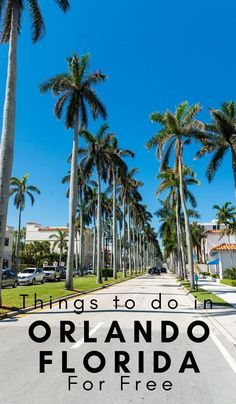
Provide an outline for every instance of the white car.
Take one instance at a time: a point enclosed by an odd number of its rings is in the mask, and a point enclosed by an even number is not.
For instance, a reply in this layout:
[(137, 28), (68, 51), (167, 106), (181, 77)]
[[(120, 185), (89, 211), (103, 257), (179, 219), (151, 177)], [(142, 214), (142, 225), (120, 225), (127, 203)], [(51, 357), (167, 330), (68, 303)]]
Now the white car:
[(19, 273), (18, 276), (18, 284), (21, 285), (34, 285), (38, 282), (42, 283), (42, 285), (45, 281), (45, 277), (46, 278), (45, 274), (41, 268), (26, 268), (26, 269)]
[(43, 270), (46, 276), (46, 280), (52, 280), (56, 281), (56, 280), (60, 281), (61, 279), (61, 269), (59, 267), (49, 266), (45, 266), (44, 265)]

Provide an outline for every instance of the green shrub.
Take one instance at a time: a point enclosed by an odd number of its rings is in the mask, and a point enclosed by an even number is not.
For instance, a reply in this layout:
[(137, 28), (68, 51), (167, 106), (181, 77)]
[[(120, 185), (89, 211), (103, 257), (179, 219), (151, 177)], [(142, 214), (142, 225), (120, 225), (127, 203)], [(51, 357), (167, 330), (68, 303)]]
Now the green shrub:
[(236, 287), (236, 280), (228, 279), (223, 279), (219, 282), (221, 283), (229, 286), (233, 286)]
[(113, 277), (113, 269), (109, 268), (106, 268), (102, 269), (102, 277)]
[(235, 267), (233, 268), (229, 268), (224, 271), (224, 276), (223, 274), (224, 279), (229, 279), (236, 280), (236, 269)]
[(211, 274), (212, 278), (217, 279), (219, 278), (219, 274), (212, 274), (212, 276)]
[(205, 276), (209, 276), (212, 274), (209, 272), (201, 272), (201, 275)]

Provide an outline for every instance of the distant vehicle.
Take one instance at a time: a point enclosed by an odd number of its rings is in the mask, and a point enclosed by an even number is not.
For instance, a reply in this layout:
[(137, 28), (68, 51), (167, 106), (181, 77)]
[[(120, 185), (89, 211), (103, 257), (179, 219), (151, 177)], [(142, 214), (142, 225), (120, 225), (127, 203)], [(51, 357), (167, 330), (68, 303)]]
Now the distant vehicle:
[(94, 273), (93, 274), (93, 269), (91, 268), (87, 270), (87, 275), (93, 275)]
[(26, 268), (26, 269), (19, 273), (18, 276), (18, 284), (21, 285), (34, 285), (38, 282), (43, 283), (41, 284), (45, 283), (46, 276), (44, 272), (41, 268)]
[(157, 274), (155, 275), (160, 275), (161, 271), (162, 270), (158, 267), (152, 267), (154, 268), (150, 268), (148, 272), (148, 273), (152, 275)]
[(51, 280), (56, 281), (56, 280), (60, 281), (61, 279), (61, 272), (60, 267), (48, 266), (44, 266), (43, 268), (43, 272), (44, 272), (46, 276), (46, 280)]
[(18, 279), (16, 274), (13, 270), (9, 269), (4, 269), (2, 273), (2, 282), (1, 284), (2, 288), (9, 286), (13, 286), (11, 287), (16, 288), (18, 284)]
[(161, 272), (166, 273), (167, 271), (168, 270), (164, 267), (162, 267), (161, 270)]

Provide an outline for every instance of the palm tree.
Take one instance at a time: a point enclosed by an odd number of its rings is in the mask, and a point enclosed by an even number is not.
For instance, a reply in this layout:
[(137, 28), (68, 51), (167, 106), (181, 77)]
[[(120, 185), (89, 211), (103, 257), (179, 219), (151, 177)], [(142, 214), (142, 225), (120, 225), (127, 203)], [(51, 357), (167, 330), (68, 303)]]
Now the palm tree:
[(88, 117), (87, 104), (95, 120), (100, 116), (105, 119), (107, 115), (106, 110), (104, 106), (94, 91), (94, 86), (104, 81), (107, 77), (99, 71), (88, 73), (89, 59), (89, 55), (82, 56), (79, 58), (75, 53), (72, 57), (67, 59), (69, 73), (59, 74), (43, 83), (40, 87), (40, 92), (45, 93), (51, 90), (53, 94), (58, 97), (54, 110), (56, 117), (61, 118), (64, 109), (66, 108), (66, 113), (65, 124), (67, 129), (73, 128), (74, 132), (71, 162), (70, 191), (69, 202), (69, 234), (68, 251), (67, 268), (66, 289), (73, 289), (74, 246), (75, 233), (76, 213), (78, 194), (78, 136), (82, 129), (87, 127)]
[[(198, 262), (202, 262), (202, 255), (204, 263), (206, 263), (205, 249), (204, 247), (205, 239), (207, 239), (207, 232), (204, 227), (205, 226), (202, 226), (196, 222), (192, 222), (194, 223), (191, 223), (191, 228), (193, 243), (194, 248), (195, 246)], [(202, 247), (203, 245), (203, 249)]]
[[(131, 237), (130, 218), (131, 214), (130, 209), (130, 200), (134, 198), (135, 199), (141, 199), (140, 194), (138, 194), (137, 188), (142, 186), (144, 184), (133, 177), (137, 174), (138, 170), (137, 168), (133, 168), (128, 172), (120, 177), (118, 181), (118, 189), (120, 200), (123, 205), (123, 222), (122, 226), (123, 230), (123, 277), (126, 277), (126, 257), (127, 259), (126, 252), (128, 246), (129, 271), (132, 272), (131, 263)], [(128, 216), (128, 228), (127, 230), (126, 223), (126, 216)], [(128, 244), (127, 241), (127, 234), (128, 236)]]
[[(112, 164), (111, 169), (110, 181), (113, 183), (113, 238), (112, 236), (113, 242), (113, 278), (117, 280), (117, 181), (119, 177), (125, 176), (127, 170), (127, 166), (124, 164), (118, 171), (118, 167), (114, 164)], [(133, 158), (134, 157), (134, 153), (130, 150), (123, 150), (119, 148), (118, 142), (117, 138), (114, 137), (112, 140), (111, 145), (113, 152), (117, 154), (118, 156), (123, 157), (128, 156)]]
[(156, 146), (156, 155), (162, 161), (160, 169), (161, 171), (166, 168), (173, 148), (175, 151), (175, 163), (178, 168), (180, 187), (180, 196), (182, 208), (184, 214), (185, 224), (186, 241), (188, 254), (188, 263), (190, 275), (190, 283), (192, 288), (194, 288), (194, 278), (193, 251), (192, 240), (189, 220), (184, 192), (183, 177), (183, 149), (184, 145), (189, 144), (193, 140), (201, 141), (204, 137), (202, 130), (202, 124), (198, 121), (195, 118), (201, 109), (200, 104), (195, 104), (189, 107), (188, 102), (186, 101), (179, 105), (174, 113), (170, 111), (163, 113), (157, 112), (151, 114), (151, 121), (158, 123), (162, 126), (158, 133), (151, 138), (147, 143), (147, 147), (150, 149)]
[(123, 167), (124, 164), (120, 156), (112, 149), (111, 144), (114, 135), (111, 133), (107, 133), (108, 129), (108, 124), (103, 124), (95, 135), (94, 135), (86, 130), (81, 130), (81, 135), (87, 144), (87, 148), (84, 149), (84, 156), (81, 162), (82, 169), (85, 176), (91, 174), (94, 168), (96, 169), (98, 198), (97, 201), (97, 283), (102, 283), (101, 264), (102, 233), (102, 199), (101, 180), (106, 181), (108, 176), (109, 168), (113, 164), (119, 167)]
[[(173, 170), (168, 167), (160, 173), (157, 177), (157, 179), (161, 180), (159, 187), (156, 193), (157, 197), (163, 192), (167, 190), (169, 191), (166, 196), (167, 200), (171, 201), (173, 207), (175, 207), (176, 215), (176, 221), (177, 241), (178, 239), (177, 248), (179, 276), (183, 276), (187, 280), (187, 276), (185, 264), (185, 259), (183, 237), (183, 231), (181, 221), (181, 208), (180, 187), (180, 183), (178, 170), (176, 165)], [(199, 185), (199, 182), (196, 178), (196, 176), (192, 169), (185, 166), (183, 166), (183, 182), (184, 194), (185, 200), (190, 202), (191, 206), (194, 208), (198, 205), (194, 196), (189, 190), (189, 186), (195, 185)]]
[(18, 223), (17, 239), (16, 243), (15, 264), (15, 268), (17, 272), (19, 268), (19, 253), (21, 234), (21, 223), (22, 213), (25, 207), (26, 199), (26, 195), (30, 198), (32, 206), (35, 201), (33, 193), (40, 194), (40, 191), (35, 186), (26, 184), (30, 175), (26, 174), (21, 178), (12, 177), (10, 181), (10, 196), (14, 195), (14, 203), (15, 207), (19, 210)]
[(236, 193), (236, 144), (235, 140), (236, 132), (236, 105), (234, 101), (229, 101), (222, 104), (220, 109), (210, 109), (210, 113), (212, 118), (212, 123), (204, 126), (204, 136), (202, 141), (203, 145), (199, 152), (197, 153), (195, 158), (201, 157), (207, 153), (213, 153), (207, 168), (206, 175), (210, 183), (213, 180), (215, 175), (228, 151), (230, 151), (232, 158), (232, 166), (234, 177), (234, 181), (235, 195)]
[(67, 247), (68, 235), (68, 231), (66, 231), (58, 230), (57, 234), (53, 234), (48, 238), (52, 239), (56, 239), (55, 240), (53, 244), (53, 249), (55, 249), (55, 247), (58, 247), (60, 252), (59, 257), (59, 264), (61, 264), (62, 256), (64, 252), (64, 251)]
[[(10, 181), (12, 169), (14, 146), (15, 122), (16, 100), (17, 55), (17, 41), (21, 26), (22, 16), (24, 9), (28, 9), (31, 20), (32, 43), (36, 43), (43, 35), (45, 31), (45, 27), (38, 0), (24, 1), (26, 0), (2, 0), (0, 3), (0, 16), (1, 30), (0, 43), (9, 43), (8, 58), (8, 67), (5, 98), (0, 153), (0, 224), (0, 284), (2, 275), (2, 261), (4, 244), (7, 213), (9, 195)], [(69, 0), (54, 0), (64, 13), (69, 9)], [(1, 304), (1, 290), (0, 292), (0, 306)]]

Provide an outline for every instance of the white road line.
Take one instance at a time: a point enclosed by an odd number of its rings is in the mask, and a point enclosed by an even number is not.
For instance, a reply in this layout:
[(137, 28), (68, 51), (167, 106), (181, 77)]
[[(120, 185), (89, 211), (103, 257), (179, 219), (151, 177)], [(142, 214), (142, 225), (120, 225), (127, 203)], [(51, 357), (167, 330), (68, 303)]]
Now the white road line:
[(236, 373), (236, 363), (235, 361), (219, 340), (213, 333), (211, 329), (211, 334), (210, 332), (211, 337), (215, 343), (217, 347), (227, 362), (235, 373)]
[[(105, 322), (100, 322), (90, 331), (89, 336), (92, 336), (104, 323)], [(71, 347), (71, 349), (78, 349), (84, 342), (84, 338), (83, 338), (80, 340)]]

